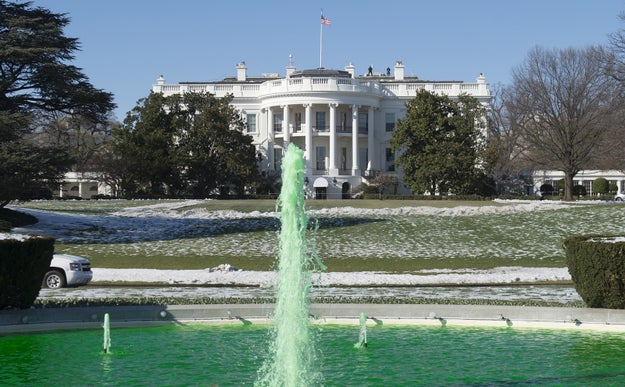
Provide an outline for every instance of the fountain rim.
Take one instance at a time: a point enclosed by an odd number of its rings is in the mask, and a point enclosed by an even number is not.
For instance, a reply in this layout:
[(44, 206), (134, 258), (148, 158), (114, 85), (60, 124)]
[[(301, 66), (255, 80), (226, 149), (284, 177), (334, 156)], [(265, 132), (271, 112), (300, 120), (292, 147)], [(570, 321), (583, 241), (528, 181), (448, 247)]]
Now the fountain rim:
[[(362, 311), (368, 316), (367, 325), (417, 325), (475, 327), (492, 327), (558, 329), (590, 331), (625, 332), (625, 310), (565, 307), (506, 306), (490, 305), (413, 304), (311, 304), (309, 320), (311, 324), (337, 324), (358, 326)], [(274, 304), (211, 304), (206, 305), (105, 306), (11, 310), (0, 311), (0, 335), (55, 332), (82, 329), (101, 329), (105, 312), (110, 314), (111, 328), (206, 324), (271, 324), (270, 317)]]

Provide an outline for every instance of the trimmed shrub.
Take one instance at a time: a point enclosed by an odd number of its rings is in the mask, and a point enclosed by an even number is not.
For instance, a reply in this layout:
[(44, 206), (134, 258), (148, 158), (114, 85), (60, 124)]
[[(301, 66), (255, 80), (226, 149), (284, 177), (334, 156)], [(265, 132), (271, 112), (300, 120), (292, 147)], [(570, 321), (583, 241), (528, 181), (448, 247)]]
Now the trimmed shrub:
[(587, 192), (585, 186), (577, 184), (579, 185), (573, 185), (573, 196), (586, 196)]
[(607, 194), (609, 191), (609, 184), (608, 180), (602, 177), (600, 177), (593, 180), (592, 185), (592, 190), (593, 194), (601, 195), (602, 194)]
[(541, 196), (548, 196), (557, 195), (557, 193), (554, 188), (551, 184), (542, 184), (539, 189)]
[(566, 239), (563, 246), (566, 252), (566, 260), (569, 272), (575, 285), (577, 291), (587, 306), (595, 308), (602, 308), (625, 309), (625, 238), (621, 237), (596, 235), (587, 235), (583, 236), (574, 236)]
[(40, 291), (43, 278), (49, 267), (54, 251), (54, 239), (49, 237), (33, 236), (26, 239), (0, 239), (0, 309), (15, 308), (25, 309), (33, 305)]

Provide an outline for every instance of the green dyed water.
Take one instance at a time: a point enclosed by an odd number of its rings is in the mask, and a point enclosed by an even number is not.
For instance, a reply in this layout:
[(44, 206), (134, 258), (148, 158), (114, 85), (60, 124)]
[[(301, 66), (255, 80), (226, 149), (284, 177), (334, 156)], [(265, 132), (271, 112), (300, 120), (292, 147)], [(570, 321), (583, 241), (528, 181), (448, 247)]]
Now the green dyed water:
[(312, 386), (321, 384), (322, 379), (316, 364), (317, 355), (309, 327), (309, 296), (314, 253), (309, 253), (306, 237), (308, 222), (304, 206), (305, 199), (304, 188), (304, 166), (303, 151), (290, 143), (282, 162), (282, 186), (277, 205), (280, 212), (281, 227), (279, 238), (278, 275), (276, 298), (270, 344), (270, 354), (259, 371), (257, 386)]
[[(368, 348), (353, 348), (360, 331), (357, 324), (351, 326), (322, 325), (310, 327), (322, 360), (317, 364), (326, 386), (514, 386), (529, 385), (552, 386), (625, 386), (625, 335), (612, 333), (496, 328), (471, 328), (379, 325), (368, 327)], [(195, 325), (110, 330), (114, 344), (108, 354), (102, 354), (101, 330), (42, 334), (16, 335), (0, 337), (0, 372), (3, 386), (75, 385), (80, 386), (251, 386), (255, 381), (267, 347), (267, 325), (232, 326)]]

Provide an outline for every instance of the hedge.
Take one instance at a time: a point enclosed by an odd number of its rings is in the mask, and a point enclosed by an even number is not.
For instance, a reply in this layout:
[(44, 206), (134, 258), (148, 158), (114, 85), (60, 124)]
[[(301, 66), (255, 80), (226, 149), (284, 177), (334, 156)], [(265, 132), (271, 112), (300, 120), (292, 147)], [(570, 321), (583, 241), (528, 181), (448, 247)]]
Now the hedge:
[(625, 237), (621, 237), (609, 235), (583, 235), (569, 237), (564, 242), (564, 248), (566, 252), (566, 260), (569, 272), (575, 285), (577, 291), (587, 306), (595, 308), (602, 308), (625, 309)]
[(0, 239), (0, 309), (15, 308), (25, 309), (32, 306), (39, 294), (44, 275), (48, 271), (54, 250), (54, 238), (39, 236), (32, 236), (25, 239), (14, 239), (10, 238)]

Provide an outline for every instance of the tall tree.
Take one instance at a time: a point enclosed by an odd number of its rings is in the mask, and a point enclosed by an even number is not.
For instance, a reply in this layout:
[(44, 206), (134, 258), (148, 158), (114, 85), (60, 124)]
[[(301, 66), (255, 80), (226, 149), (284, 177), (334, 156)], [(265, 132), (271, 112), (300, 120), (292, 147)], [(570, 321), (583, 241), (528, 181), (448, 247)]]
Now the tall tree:
[(55, 14), (41, 7), (32, 7), (30, 3), (16, 3), (0, 0), (0, 207), (15, 198), (28, 197), (28, 191), (52, 184), (60, 179), (65, 171), (69, 169), (73, 161), (68, 149), (32, 141), (31, 133), (38, 128), (35, 118), (45, 113), (58, 112), (78, 115), (94, 122), (103, 122), (107, 113), (115, 107), (111, 94), (93, 87), (80, 69), (69, 64), (79, 46), (77, 39), (65, 37), (63, 31), (70, 19), (62, 14)]
[(507, 107), (509, 88), (499, 85), (492, 87), (492, 96), (488, 109), (487, 139), (484, 154), (485, 171), (493, 178), (497, 186), (497, 194), (513, 192), (522, 193), (525, 185), (522, 176), (524, 172), (532, 167), (522, 158), (522, 149), (519, 141), (521, 133), (518, 123)]
[(245, 133), (246, 125), (238, 111), (230, 105), (233, 96), (218, 98), (208, 93), (186, 93), (183, 98), (185, 109), (180, 112), (185, 113), (184, 120), (187, 124), (181, 134), (180, 141), (181, 153), (185, 160), (185, 173), (189, 186), (190, 193), (195, 196), (206, 195), (219, 188), (220, 193), (225, 194), (232, 190), (238, 194), (243, 194), (245, 188), (258, 184), (259, 178), (256, 150), (252, 142), (253, 138)]
[(120, 182), (126, 195), (144, 194), (157, 196), (166, 195), (188, 195), (196, 197), (205, 197), (217, 192), (224, 193), (232, 190), (241, 194), (246, 187), (252, 187), (258, 184), (259, 178), (255, 147), (250, 136), (244, 133), (245, 125), (239, 112), (230, 105), (232, 96), (217, 98), (213, 95), (204, 93), (189, 93), (165, 97), (159, 93), (152, 93), (129, 113), (122, 128), (114, 132), (112, 147), (115, 155), (110, 161), (109, 175)]
[(76, 114), (100, 122), (104, 121), (108, 112), (114, 108), (111, 94), (93, 87), (80, 69), (67, 63), (74, 59), (74, 52), (79, 49), (78, 39), (64, 36), (63, 30), (71, 20), (64, 14), (55, 14), (44, 8), (38, 7), (31, 7), (31, 3), (14, 3), (0, 0), (0, 73), (1, 77), (0, 88), (0, 111), (27, 113), (34, 109), (48, 111), (59, 111), (71, 114)]
[(152, 93), (146, 98), (139, 100), (137, 105), (127, 115), (122, 126), (113, 132), (111, 147), (113, 154), (109, 160), (107, 171), (111, 178), (116, 177), (119, 181), (121, 192), (126, 195), (143, 195), (159, 197), (169, 195), (173, 196), (180, 195), (182, 187), (181, 169), (179, 168), (178, 147), (179, 131), (177, 127), (176, 116), (179, 106), (179, 96), (165, 97), (159, 93)]
[(420, 89), (414, 99), (407, 102), (407, 112), (405, 118), (398, 120), (397, 127), (392, 133), (391, 144), (393, 151), (399, 153), (397, 163), (402, 167), (404, 184), (414, 193), (425, 193), (423, 192), (446, 194), (450, 191), (456, 193), (474, 193), (475, 184), (481, 173), (480, 164), (480, 155), (484, 142), (482, 134), (482, 124), (485, 117), (482, 105), (474, 98), (464, 95), (455, 100), (445, 95), (439, 95)]
[(573, 200), (573, 178), (582, 169), (596, 167), (602, 153), (608, 147), (615, 121), (614, 116), (622, 108), (622, 92), (618, 84), (605, 70), (605, 51), (599, 47), (589, 47), (582, 49), (560, 49), (548, 50), (537, 47), (529, 52), (526, 61), (513, 71), (512, 91), (508, 96), (507, 106), (522, 130), (521, 140), (520, 144), (524, 147), (523, 155), (540, 168), (561, 170), (565, 175), (565, 200)]
[[(609, 35), (610, 43), (609, 47), (610, 51), (606, 57), (606, 69), (609, 74), (620, 83), (621, 87), (625, 87), (625, 29), (621, 29)], [(615, 169), (625, 172), (625, 152), (621, 151), (625, 148), (625, 125), (621, 124), (625, 122), (625, 109), (620, 110), (621, 117), (616, 117), (614, 127), (615, 132), (610, 143), (611, 147), (607, 153), (604, 162), (607, 158), (608, 162), (606, 168)], [(625, 12), (618, 15), (621, 22), (625, 22)]]

